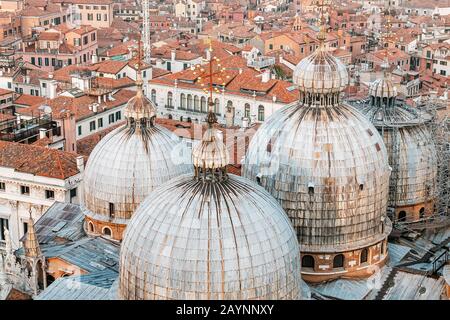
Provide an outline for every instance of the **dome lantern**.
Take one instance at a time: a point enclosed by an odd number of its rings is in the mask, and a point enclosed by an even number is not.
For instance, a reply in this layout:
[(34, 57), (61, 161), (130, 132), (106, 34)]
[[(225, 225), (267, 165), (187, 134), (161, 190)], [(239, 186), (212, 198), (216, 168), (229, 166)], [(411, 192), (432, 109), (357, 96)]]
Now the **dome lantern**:
[(154, 126), (154, 120), (156, 117), (156, 108), (153, 103), (145, 95), (143, 91), (143, 81), (141, 69), (142, 62), (141, 59), (141, 46), (139, 40), (138, 45), (138, 51), (135, 55), (137, 56), (137, 65), (136, 63), (137, 74), (136, 85), (137, 89), (135, 97), (131, 98), (126, 105), (124, 113), (127, 120), (127, 127), (133, 130), (147, 127)]

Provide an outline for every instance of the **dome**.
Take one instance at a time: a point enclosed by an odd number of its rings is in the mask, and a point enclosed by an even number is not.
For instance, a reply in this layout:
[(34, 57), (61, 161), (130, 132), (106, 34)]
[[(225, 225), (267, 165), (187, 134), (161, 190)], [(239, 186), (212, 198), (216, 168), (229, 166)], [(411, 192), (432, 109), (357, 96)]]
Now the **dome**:
[(385, 238), (391, 229), (384, 224), (389, 222), (385, 220), (390, 169), (386, 149), (382, 139), (373, 125), (361, 114), (352, 107), (345, 104), (337, 105), (313, 107), (294, 105), (285, 107), (272, 115), (259, 129), (251, 141), (243, 166), (243, 176), (258, 182), (278, 200), (290, 218), (297, 233), (301, 252), (336, 252), (361, 248)]
[(131, 216), (136, 208), (154, 188), (175, 177), (192, 171), (192, 165), (188, 150), (172, 132), (158, 125), (147, 128), (144, 135), (131, 133), (130, 128), (125, 125), (114, 130), (103, 138), (93, 150), (88, 160), (84, 174), (84, 204), (87, 215), (93, 218), (110, 221), (110, 204), (114, 204), (114, 223), (125, 223)]
[(384, 78), (381, 78), (376, 80), (370, 85), (369, 90), (369, 96), (384, 98), (389, 98), (396, 97), (397, 95), (397, 90), (393, 83), (389, 80)]
[(282, 208), (264, 189), (241, 177), (231, 175), (225, 180), (218, 181), (197, 179), (190, 175), (184, 175), (169, 182), (154, 190), (139, 207), (130, 221), (126, 230), (120, 253), (119, 294), (120, 299), (254, 299), (298, 299), (300, 295), (300, 267), (298, 243), (291, 225)]
[(300, 91), (307, 92), (315, 94), (322, 93), (322, 94), (342, 92), (347, 86), (349, 82), (349, 79), (346, 67), (339, 59), (335, 57), (322, 45), (312, 54), (304, 59), (295, 67), (293, 75), (293, 82), (298, 86)]
[(142, 91), (143, 90), (138, 90), (135, 96), (129, 100), (125, 109), (125, 117), (130, 118), (137, 119), (144, 118), (151, 119), (156, 116), (156, 108), (150, 100), (146, 98)]
[(229, 164), (229, 156), (228, 151), (221, 138), (217, 129), (213, 128), (206, 131), (202, 140), (196, 148), (194, 148), (192, 156), (194, 166), (199, 167), (203, 167), (211, 169), (224, 167)]
[[(409, 206), (427, 202), (436, 197), (437, 158), (435, 146), (427, 125), (432, 119), (431, 115), (416, 108), (412, 108), (400, 101), (387, 105), (379, 104), (371, 98), (363, 103), (354, 103), (359, 109), (376, 127), (382, 136), (388, 152), (389, 162), (393, 169), (390, 182), (395, 188), (395, 198), (391, 194), (390, 205), (395, 206)], [(396, 140), (397, 147), (393, 148)]]
[[(174, 134), (165, 128), (154, 123), (155, 108), (142, 92), (142, 81), (137, 81), (138, 89), (135, 97), (130, 99), (125, 109), (126, 124), (114, 130), (104, 137), (96, 146), (89, 157), (84, 174), (84, 199), (83, 210), (87, 217), (99, 221), (115, 225), (125, 225), (137, 207), (154, 188), (177, 176), (187, 173), (192, 172), (192, 161), (187, 146)], [(123, 228), (114, 232), (122, 235)]]

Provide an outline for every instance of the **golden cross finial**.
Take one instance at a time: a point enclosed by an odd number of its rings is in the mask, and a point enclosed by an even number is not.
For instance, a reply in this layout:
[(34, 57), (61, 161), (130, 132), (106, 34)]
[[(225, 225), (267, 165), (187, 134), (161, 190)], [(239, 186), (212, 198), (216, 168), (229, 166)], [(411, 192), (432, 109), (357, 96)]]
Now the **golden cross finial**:
[(208, 45), (209, 46), (209, 50), (212, 51), (212, 40), (210, 36), (207, 37), (209, 38), (204, 39), (204, 43)]

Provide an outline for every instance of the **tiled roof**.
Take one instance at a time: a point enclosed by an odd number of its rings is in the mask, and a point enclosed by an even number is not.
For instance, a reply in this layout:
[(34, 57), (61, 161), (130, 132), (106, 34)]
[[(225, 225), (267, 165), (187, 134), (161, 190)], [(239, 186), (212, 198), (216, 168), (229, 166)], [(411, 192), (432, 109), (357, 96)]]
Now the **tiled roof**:
[[(75, 115), (77, 121), (90, 116), (94, 113), (90, 108), (92, 104), (97, 102), (97, 99), (93, 96), (84, 95), (78, 98), (75, 98), (63, 96), (59, 96), (53, 99), (48, 99), (45, 103), (52, 108), (52, 117), (55, 119), (59, 119), (62, 115), (62, 111), (69, 111)], [(101, 103), (98, 110), (106, 110), (120, 106), (126, 103), (129, 99), (135, 95), (134, 91), (123, 89), (121, 89), (113, 95), (114, 100)], [(15, 111), (18, 113), (26, 115), (37, 114), (41, 103), (39, 103), (27, 108)]]
[[(288, 103), (295, 102), (298, 98), (298, 91), (296, 88), (292, 89), (292, 83), (280, 80), (269, 80), (267, 83), (262, 81), (261, 73), (246, 66), (246, 60), (238, 56), (232, 56), (221, 61), (223, 67), (228, 68), (224, 74), (228, 74), (230, 78), (226, 79), (225, 92), (229, 94), (252, 97), (253, 91), (257, 92), (255, 99), (261, 101), (271, 101), (276, 96), (277, 102)], [(190, 88), (198, 90), (202, 90), (201, 84), (194, 80), (200, 75), (198, 74), (194, 75), (194, 71), (189, 69), (152, 80), (148, 82), (150, 83), (170, 86), (173, 87), (176, 79), (178, 81), (177, 85), (181, 88)], [(213, 79), (218, 85), (225, 79), (220, 80), (215, 77)], [(202, 76), (203, 78), (207, 75), (206, 70)], [(241, 74), (239, 68), (242, 70)]]
[(14, 101), (15, 106), (16, 105), (25, 106), (29, 106), (43, 103), (45, 100), (45, 98), (38, 96), (34, 96), (26, 94), (22, 94), (18, 96), (17, 95)]
[(94, 70), (100, 73), (104, 73), (115, 74), (121, 71), (128, 63), (127, 61), (106, 60), (95, 64), (91, 66), (91, 70)]
[(105, 129), (92, 134), (85, 137), (81, 139), (77, 140), (77, 152), (82, 155), (88, 158), (90, 154), (100, 140), (110, 132), (116, 128), (124, 124), (126, 122), (122, 121), (121, 121)]
[(60, 179), (66, 179), (79, 173), (76, 162), (77, 154), (38, 146), (4, 141), (0, 141), (0, 166), (11, 168), (19, 172), (23, 172), (39, 176)]

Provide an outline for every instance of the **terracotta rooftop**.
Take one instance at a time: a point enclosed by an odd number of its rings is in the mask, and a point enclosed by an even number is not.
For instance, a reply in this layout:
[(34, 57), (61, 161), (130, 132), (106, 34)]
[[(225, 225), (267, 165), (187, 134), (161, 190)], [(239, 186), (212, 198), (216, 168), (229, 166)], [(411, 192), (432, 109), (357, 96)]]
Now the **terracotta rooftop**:
[[(276, 96), (276, 101), (284, 103), (290, 103), (298, 100), (298, 90), (290, 82), (279, 80), (269, 80), (267, 83), (262, 81), (261, 73), (246, 66), (246, 60), (238, 56), (231, 56), (221, 61), (222, 66), (228, 69), (222, 74), (229, 75), (229, 79), (223, 78), (213, 77), (214, 82), (221, 85), (223, 80), (226, 82), (225, 91), (230, 94), (245, 96), (252, 96), (255, 90), (257, 94), (254, 99), (261, 101), (273, 101), (272, 99)], [(176, 79), (178, 82), (178, 87), (191, 88), (197, 90), (202, 90), (201, 83), (195, 80), (201, 74), (194, 74), (194, 71), (189, 69), (172, 74), (148, 81), (151, 83), (170, 86), (173, 87)], [(207, 76), (206, 70), (201, 77)]]
[(39, 146), (12, 142), (0, 141), (0, 166), (11, 168), (17, 171), (45, 177), (60, 179), (66, 179), (79, 173), (76, 162), (77, 154)]
[[(77, 120), (83, 119), (92, 115), (93, 111), (88, 108), (94, 103), (97, 103), (97, 99), (92, 96), (84, 95), (78, 98), (75, 98), (63, 96), (59, 96), (53, 99), (48, 99), (44, 102), (52, 108), (52, 117), (55, 119), (59, 119), (63, 116), (62, 111), (69, 111), (74, 114)], [(135, 95), (135, 92), (130, 90), (123, 89), (116, 92), (113, 96), (114, 100), (112, 101), (102, 102), (98, 108), (99, 112), (120, 106), (128, 102), (129, 99)], [(15, 111), (19, 114), (27, 115), (38, 114), (38, 110), (42, 103), (32, 105), (31, 107), (22, 109)]]
[(14, 101), (14, 103), (15, 105), (24, 106), (28, 107), (32, 105), (41, 104), (45, 101), (45, 98), (38, 96), (34, 96), (26, 94), (22, 94), (18, 96), (17, 95)]

